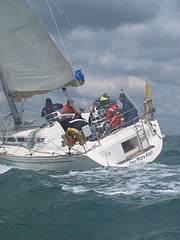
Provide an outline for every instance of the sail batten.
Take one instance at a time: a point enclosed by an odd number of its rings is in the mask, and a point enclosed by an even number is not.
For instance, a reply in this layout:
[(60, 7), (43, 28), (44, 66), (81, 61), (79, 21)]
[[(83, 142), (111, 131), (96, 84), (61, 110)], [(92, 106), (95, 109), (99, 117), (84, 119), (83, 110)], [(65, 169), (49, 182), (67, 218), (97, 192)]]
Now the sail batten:
[(0, 38), (0, 69), (3, 74), (8, 89), (14, 96), (14, 101), (20, 101), (24, 98), (32, 96), (35, 94), (40, 94), (48, 92), (58, 88), (75, 84), (76, 82), (72, 68), (56, 46), (48, 34), (43, 27), (37, 16), (33, 12), (25, 0), (0, 0), (1, 5), (0, 12), (0, 27), (1, 31)]

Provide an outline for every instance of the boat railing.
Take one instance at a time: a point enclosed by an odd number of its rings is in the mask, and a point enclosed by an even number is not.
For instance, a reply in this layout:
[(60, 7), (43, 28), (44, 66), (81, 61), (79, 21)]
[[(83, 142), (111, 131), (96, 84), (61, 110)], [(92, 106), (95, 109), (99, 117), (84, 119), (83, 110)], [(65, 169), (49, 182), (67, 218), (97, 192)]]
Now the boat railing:
[[(119, 131), (132, 124), (135, 124), (139, 119), (139, 113), (137, 117), (136, 117), (127, 122), (126, 122), (124, 116), (123, 118), (123, 113), (121, 116), (121, 122), (117, 125), (113, 126), (113, 121), (115, 121), (119, 116), (116, 115), (110, 119), (106, 119), (106, 117), (107, 111), (103, 111), (106, 109), (105, 108), (99, 109), (95, 117), (93, 118), (90, 114), (90, 119), (88, 127), (88, 137), (87, 134), (83, 131), (85, 130), (80, 131), (80, 134), (82, 134), (86, 142), (87, 141), (95, 141), (100, 140), (113, 133), (116, 131)], [(129, 111), (125, 112), (124, 111), (124, 115), (134, 110), (134, 108)], [(139, 107), (138, 111), (140, 108), (140, 106), (138, 106)], [(137, 109), (137, 106), (135, 108)], [(78, 140), (77, 143), (78, 145)]]
[[(120, 124), (114, 127), (112, 125), (113, 121), (118, 117), (116, 116), (115, 116), (112, 118), (107, 120), (106, 117), (106, 111), (103, 110), (105, 109), (101, 109), (100, 116), (89, 124), (89, 128), (91, 133), (87, 136), (82, 130), (81, 133), (84, 137), (86, 141), (91, 141), (100, 140), (113, 133), (116, 131), (119, 131), (123, 129), (127, 126), (130, 125), (130, 121), (132, 125), (133, 124), (138, 121), (138, 118), (142, 118), (143, 119), (147, 118), (148, 120), (148, 114), (145, 112), (143, 107), (139, 104), (134, 108), (138, 109), (138, 117), (137, 117), (133, 119), (126, 123), (123, 117), (122, 120)], [(130, 111), (126, 112), (125, 111), (124, 115), (129, 112)], [(52, 119), (47, 119), (47, 121), (50, 120)], [(3, 139), (4, 141), (2, 142), (5, 142), (5, 140)], [(64, 115), (59, 114), (62, 116)], [(6, 139), (8, 139), (7, 136)]]
[[(97, 141), (101, 140), (109, 135), (113, 133), (121, 130), (125, 128), (127, 123), (124, 118), (121, 119), (121, 123), (119, 125), (113, 126), (112, 123), (118, 116), (114, 116), (113, 118), (106, 120), (106, 118), (104, 117), (95, 121), (91, 122), (91, 124), (86, 126), (82, 128), (82, 131), (78, 131), (80, 135), (81, 133), (85, 140), (85, 142), (88, 141)], [(130, 121), (133, 121), (133, 124), (138, 121), (139, 117), (137, 117)], [(79, 143), (75, 136), (76, 141), (77, 145)], [(69, 144), (66, 140), (66, 144), (69, 145)]]

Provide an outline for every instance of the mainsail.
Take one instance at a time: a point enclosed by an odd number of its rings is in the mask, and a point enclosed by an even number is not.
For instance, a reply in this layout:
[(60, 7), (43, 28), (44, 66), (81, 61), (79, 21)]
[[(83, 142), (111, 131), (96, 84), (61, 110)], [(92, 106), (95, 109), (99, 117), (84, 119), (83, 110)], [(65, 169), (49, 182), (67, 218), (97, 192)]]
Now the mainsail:
[(18, 102), (25, 98), (31, 97), (36, 94), (40, 94), (70, 85), (75, 84), (74, 74), (71, 66), (57, 48), (37, 17), (33, 12), (25, 0), (0, 0), (0, 70), (9, 93), (12, 94), (14, 101)]

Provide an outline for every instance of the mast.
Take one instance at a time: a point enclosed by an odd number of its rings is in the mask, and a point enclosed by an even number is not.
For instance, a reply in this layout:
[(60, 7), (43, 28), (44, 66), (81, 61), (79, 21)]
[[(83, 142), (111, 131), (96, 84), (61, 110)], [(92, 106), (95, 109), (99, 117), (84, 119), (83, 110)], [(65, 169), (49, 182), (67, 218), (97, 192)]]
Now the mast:
[(15, 126), (17, 126), (21, 124), (21, 122), (22, 122), (20, 117), (19, 116), (15, 103), (13, 99), (13, 97), (11, 93), (11, 92), (8, 91), (8, 88), (5, 81), (4, 80), (3, 74), (1, 70), (1, 72), (0, 77), (3, 89), (8, 103), (11, 111), (11, 114), (13, 118)]

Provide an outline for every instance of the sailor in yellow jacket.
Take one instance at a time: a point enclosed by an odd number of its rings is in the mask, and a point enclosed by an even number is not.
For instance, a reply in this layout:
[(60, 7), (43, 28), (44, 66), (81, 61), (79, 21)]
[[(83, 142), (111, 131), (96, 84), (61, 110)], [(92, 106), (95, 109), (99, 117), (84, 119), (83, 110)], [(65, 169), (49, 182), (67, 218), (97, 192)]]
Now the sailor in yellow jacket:
[(110, 103), (110, 95), (108, 93), (104, 93), (102, 97), (100, 97), (99, 102), (100, 100), (100, 105), (101, 107), (107, 105), (111, 104)]

